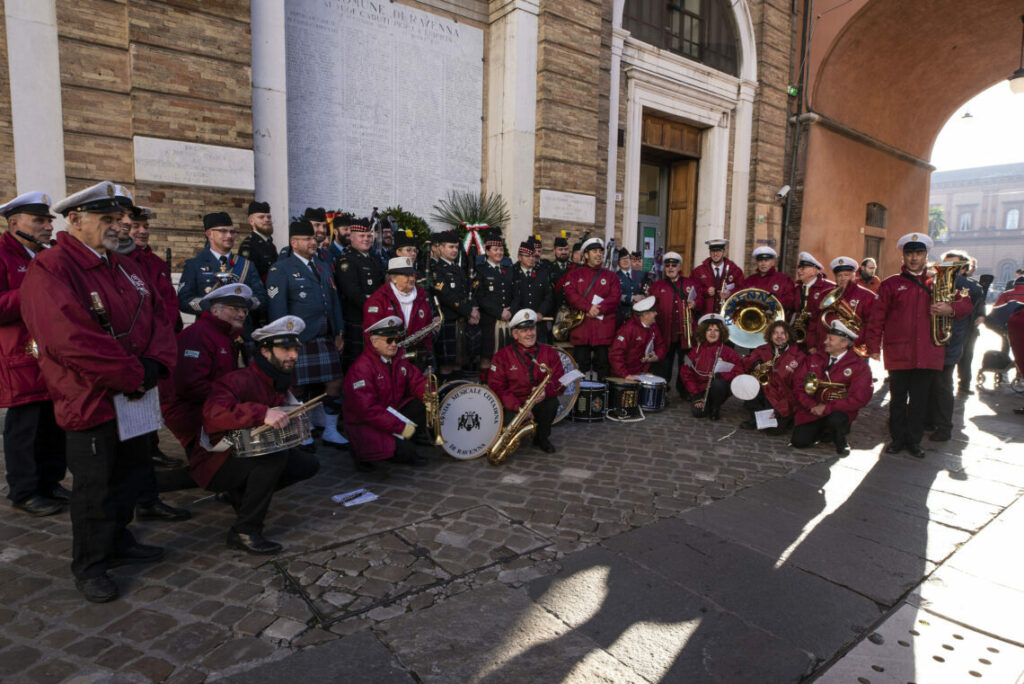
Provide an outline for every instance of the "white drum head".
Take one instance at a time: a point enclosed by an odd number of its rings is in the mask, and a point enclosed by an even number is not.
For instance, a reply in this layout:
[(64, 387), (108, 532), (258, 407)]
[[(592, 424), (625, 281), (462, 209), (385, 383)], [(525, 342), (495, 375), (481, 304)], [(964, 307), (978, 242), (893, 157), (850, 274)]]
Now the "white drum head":
[(666, 379), (659, 376), (647, 373), (649, 374), (642, 374), (637, 376), (639, 381), (644, 385), (653, 386), (666, 385)]
[(745, 401), (754, 399), (758, 394), (760, 390), (760, 384), (754, 376), (747, 374), (734, 377), (730, 384), (730, 388), (733, 396)]
[[(580, 380), (576, 380), (565, 387), (563, 391), (558, 397), (559, 407), (552, 424), (560, 421), (570, 414), (579, 394), (580, 388)], [(562, 374), (552, 378), (551, 382), (557, 382), (557, 378), (579, 368), (572, 357), (569, 353), (557, 348), (562, 364)]]
[(441, 436), (445, 442), (443, 450), (454, 458), (461, 460), (475, 459), (487, 453), (495, 443), (501, 431), (503, 419), (503, 410), (498, 396), (487, 386), (474, 383), (464, 383), (449, 390), (441, 401), (439, 408), (439, 419)]

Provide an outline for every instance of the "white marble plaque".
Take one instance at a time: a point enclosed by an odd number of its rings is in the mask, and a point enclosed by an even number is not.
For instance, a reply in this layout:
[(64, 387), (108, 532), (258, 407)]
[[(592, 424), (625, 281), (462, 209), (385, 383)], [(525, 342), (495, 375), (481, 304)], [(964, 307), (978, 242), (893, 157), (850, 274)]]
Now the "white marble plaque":
[(286, 0), (289, 197), (291, 215), (297, 215), (307, 206), (322, 206), (368, 216), (373, 208), (398, 205), (425, 218), (450, 189), (479, 192), (482, 167), (483, 31), (422, 10), (384, 0)]
[(135, 180), (194, 186), (241, 190), (250, 192), (254, 191), (254, 156), (252, 150), (136, 136), (133, 140), (135, 171)]
[(589, 195), (541, 189), (540, 196), (539, 218), (594, 224), (596, 209), (596, 197)]

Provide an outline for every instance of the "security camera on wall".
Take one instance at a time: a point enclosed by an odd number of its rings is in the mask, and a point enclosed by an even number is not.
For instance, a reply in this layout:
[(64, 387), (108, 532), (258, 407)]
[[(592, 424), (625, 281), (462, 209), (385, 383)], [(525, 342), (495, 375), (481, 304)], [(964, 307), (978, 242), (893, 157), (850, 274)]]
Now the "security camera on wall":
[(791, 188), (789, 185), (784, 185), (778, 191), (775, 195), (775, 201), (780, 202), (786, 199), (786, 198), (790, 192)]

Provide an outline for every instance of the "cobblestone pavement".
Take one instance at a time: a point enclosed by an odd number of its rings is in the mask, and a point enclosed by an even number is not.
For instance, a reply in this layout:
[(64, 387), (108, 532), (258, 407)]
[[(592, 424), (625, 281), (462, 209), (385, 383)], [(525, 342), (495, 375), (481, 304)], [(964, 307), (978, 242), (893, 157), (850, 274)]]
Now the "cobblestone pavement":
[[(37, 520), (0, 508), (0, 677), (4, 681), (148, 681), (199, 682), (236, 673), (288, 656), (298, 649), (371, 628), (400, 615), (423, 610), (466, 591), (496, 584), (514, 587), (559, 571), (562, 556), (728, 496), (742, 489), (835, 457), (831, 449), (792, 450), (784, 437), (770, 437), (737, 428), (746, 415), (734, 399), (727, 403), (720, 423), (691, 419), (688, 406), (676, 400), (670, 408), (639, 423), (558, 424), (552, 436), (560, 451), (552, 456), (531, 448), (520, 449), (500, 468), (481, 460), (461, 462), (437, 455), (426, 468), (395, 467), (389, 480), (377, 481), (356, 474), (347, 453), (321, 448), (318, 453), (322, 466), (318, 476), (276, 494), (267, 521), (266, 535), (286, 545), (286, 552), (270, 560), (227, 549), (223, 539), (233, 517), (229, 509), (197, 489), (163, 495), (164, 501), (191, 509), (194, 518), (181, 523), (137, 522), (133, 527), (142, 542), (166, 546), (167, 557), (156, 565), (124, 567), (111, 571), (123, 591), (122, 599), (103, 605), (87, 604), (74, 588), (69, 572), (70, 528), (67, 513)], [(1023, 401), (1007, 387), (973, 396), (966, 404), (968, 419), (945, 455), (951, 474), (967, 464), (975, 447), (981, 452), (1001, 451), (1022, 435), (986, 434), (986, 416), (1006, 412)], [(856, 422), (849, 441), (856, 452), (878, 451), (885, 439), (884, 391), (876, 391), (875, 399)], [(365, 486), (381, 498), (350, 509), (332, 502), (330, 496)], [(166, 432), (160, 441), (165, 452), (181, 454)]]

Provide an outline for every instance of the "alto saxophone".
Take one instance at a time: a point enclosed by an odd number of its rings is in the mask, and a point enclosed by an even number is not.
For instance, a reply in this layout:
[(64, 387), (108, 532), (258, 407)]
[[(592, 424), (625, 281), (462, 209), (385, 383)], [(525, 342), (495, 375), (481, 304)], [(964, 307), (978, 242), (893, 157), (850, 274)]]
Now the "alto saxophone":
[(537, 426), (535, 421), (526, 417), (544, 394), (544, 389), (554, 374), (551, 368), (533, 358), (533, 363), (537, 365), (545, 375), (544, 379), (535, 387), (515, 417), (503, 430), (488, 454), (488, 460), (491, 465), (501, 465), (508, 456), (516, 450), (524, 438), (535, 431)]

